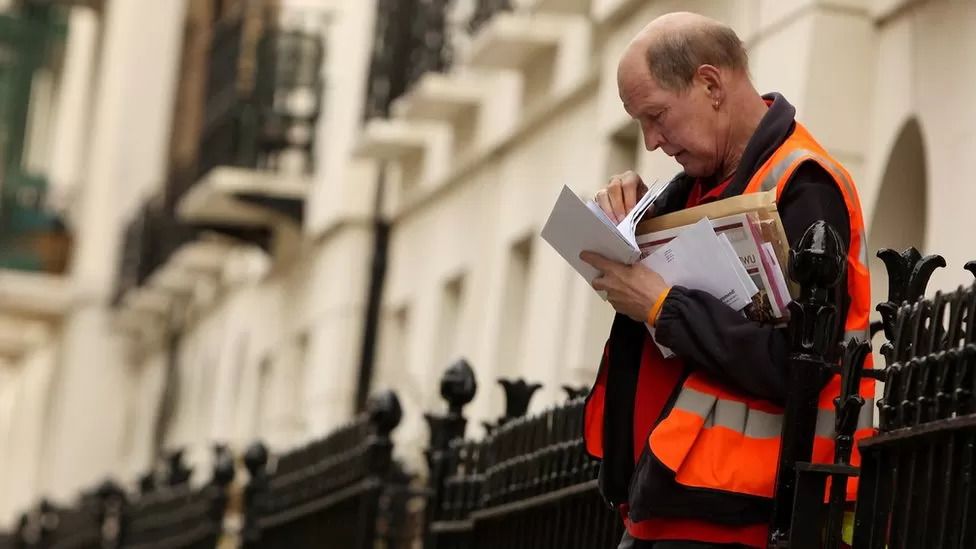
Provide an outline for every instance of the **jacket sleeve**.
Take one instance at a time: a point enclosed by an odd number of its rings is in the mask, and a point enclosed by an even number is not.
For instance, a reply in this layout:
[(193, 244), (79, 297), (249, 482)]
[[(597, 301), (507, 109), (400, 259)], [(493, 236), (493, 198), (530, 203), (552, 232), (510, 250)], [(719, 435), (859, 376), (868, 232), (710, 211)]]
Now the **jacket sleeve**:
[[(717, 380), (755, 396), (780, 404), (785, 402), (787, 387), (787, 371), (785, 366), (790, 350), (786, 329), (751, 321), (706, 292), (675, 286), (663, 304), (656, 326), (656, 334), (659, 342), (667, 346), (684, 359), (687, 366), (707, 373)], [(797, 169), (782, 196), (778, 206), (790, 246), (795, 247), (807, 228), (818, 220), (824, 220), (838, 232), (846, 249), (850, 241), (850, 225), (844, 199), (832, 178), (816, 164), (809, 163)], [(833, 298), (838, 310), (836, 330), (842, 334), (849, 298), (846, 292), (846, 276), (837, 287)]]

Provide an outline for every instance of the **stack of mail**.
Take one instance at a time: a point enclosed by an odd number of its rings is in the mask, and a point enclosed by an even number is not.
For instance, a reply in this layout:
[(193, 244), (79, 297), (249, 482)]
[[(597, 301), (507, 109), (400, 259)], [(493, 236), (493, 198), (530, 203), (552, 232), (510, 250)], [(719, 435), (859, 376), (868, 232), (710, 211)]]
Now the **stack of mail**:
[[(584, 203), (568, 188), (564, 187), (542, 232), (542, 236), (589, 284), (601, 274), (597, 269), (579, 259), (580, 252), (591, 251), (620, 263), (633, 264), (638, 262), (661, 275), (667, 284), (706, 292), (752, 320), (779, 325), (788, 319), (788, 305), (792, 298), (779, 258), (785, 256), (781, 224), (773, 202), (744, 204), (741, 196), (647, 221), (640, 221), (668, 184), (656, 184), (640, 199), (638, 203), (620, 223), (614, 223), (595, 202)], [(712, 220), (703, 213), (707, 210), (721, 213), (721, 217)], [(666, 356), (672, 353), (661, 347)]]
[[(717, 235), (710, 220), (704, 219), (681, 230), (676, 236), (656, 245), (653, 252), (642, 260), (641, 264), (658, 273), (669, 286), (681, 286), (707, 292), (734, 310), (741, 311), (753, 303), (752, 299), (758, 292), (758, 288), (749, 275), (726, 234)], [(674, 353), (659, 344), (663, 354), (667, 357)], [(653, 327), (647, 325), (653, 335)]]
[[(744, 309), (735, 304), (726, 303), (737, 310), (741, 310), (751, 319), (766, 323), (784, 323), (788, 318), (788, 305), (792, 298), (782, 269), (772, 243), (764, 239), (759, 220), (755, 212), (746, 212), (715, 219), (703, 217), (696, 223), (637, 235), (637, 241), (644, 255), (654, 255), (672, 246), (674, 241), (688, 238), (689, 234), (696, 234), (703, 238), (708, 231), (722, 243), (725, 251), (732, 250), (728, 260), (733, 258), (738, 275), (744, 276), (751, 300)], [(670, 284), (708, 291), (716, 297), (725, 301), (724, 293), (718, 293), (700, 285), (703, 281), (697, 278), (687, 282), (667, 280)], [(703, 246), (694, 250), (694, 256), (705, 256), (717, 253), (714, 248), (708, 248)], [(660, 273), (657, 265), (647, 265)]]

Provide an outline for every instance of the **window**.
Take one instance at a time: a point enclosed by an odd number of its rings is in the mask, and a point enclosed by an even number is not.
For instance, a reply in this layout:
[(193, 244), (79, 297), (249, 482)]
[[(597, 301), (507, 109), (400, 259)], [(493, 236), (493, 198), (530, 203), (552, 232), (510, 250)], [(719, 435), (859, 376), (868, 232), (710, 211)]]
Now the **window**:
[(531, 237), (526, 237), (512, 245), (505, 280), (501, 323), (499, 331), (498, 361), (496, 372), (501, 376), (509, 376), (515, 374), (518, 370), (526, 306), (532, 249)]
[(435, 335), (436, 344), (434, 359), (436, 368), (444, 368), (454, 359), (457, 352), (457, 341), (464, 288), (464, 275), (458, 275), (448, 280), (443, 287), (441, 300), (438, 329)]

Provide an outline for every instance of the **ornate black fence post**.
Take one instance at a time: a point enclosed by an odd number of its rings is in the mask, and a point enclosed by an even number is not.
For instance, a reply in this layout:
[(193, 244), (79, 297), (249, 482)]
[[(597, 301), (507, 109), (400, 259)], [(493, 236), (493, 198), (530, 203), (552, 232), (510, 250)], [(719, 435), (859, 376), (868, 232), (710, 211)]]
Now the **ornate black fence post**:
[(249, 481), (244, 490), (244, 517), (241, 535), (243, 549), (259, 548), (261, 541), (261, 531), (259, 518), (263, 513), (268, 490), (268, 479), (267, 464), (269, 455), (266, 446), (260, 442), (255, 442), (249, 446), (244, 455), (244, 462), (249, 474)]
[(18, 547), (26, 549), (42, 549), (48, 545), (48, 539), (57, 524), (57, 508), (44, 497), (37, 506), (21, 515), (17, 529)]
[(366, 460), (367, 474), (378, 481), (369, 491), (373, 494), (360, 498), (360, 515), (364, 521), (356, 547), (364, 549), (371, 549), (374, 545), (379, 507), (379, 497), (384, 487), (384, 483), (389, 480), (394, 463), (392, 458), (393, 444), (390, 435), (402, 418), (402, 409), (398, 398), (393, 391), (384, 391), (372, 396), (366, 406), (372, 431), (366, 445)]
[(789, 362), (788, 396), (784, 413), (781, 450), (777, 475), (773, 517), (770, 532), (770, 548), (789, 546), (790, 532), (797, 479), (797, 463), (811, 461), (817, 418), (817, 403), (825, 372), (829, 368), (824, 357), (837, 345), (834, 326), (837, 311), (829, 299), (830, 293), (843, 277), (846, 259), (842, 243), (835, 231), (824, 222), (817, 222), (805, 232), (797, 249), (790, 254), (790, 276), (800, 287), (800, 296), (790, 304), (790, 332), (792, 351)]
[(473, 399), (477, 390), (476, 378), (470, 364), (462, 358), (446, 370), (441, 380), (440, 391), (442, 396), (448, 404), (448, 410), (445, 415), (423, 414), (430, 431), (428, 448), (425, 452), (428, 468), (428, 495), (424, 514), (423, 529), (424, 546), (428, 549), (436, 547), (435, 536), (430, 535), (430, 524), (443, 503), (445, 480), (451, 469), (449, 446), (453, 439), (463, 438), (467, 422), (463, 414), (463, 407)]
[(232, 454), (224, 444), (214, 444), (214, 462), (211, 480), (206, 489), (210, 492), (210, 502), (209, 517), (217, 532), (217, 541), (221, 538), (223, 531), (223, 525), (228, 503), (230, 499), (228, 491), (235, 475), (235, 466)]
[(116, 484), (110, 480), (105, 482), (98, 488), (97, 495), (100, 502), (100, 510), (99, 521), (101, 528), (103, 549), (115, 549), (121, 546), (122, 534), (122, 519), (126, 498), (124, 490)]

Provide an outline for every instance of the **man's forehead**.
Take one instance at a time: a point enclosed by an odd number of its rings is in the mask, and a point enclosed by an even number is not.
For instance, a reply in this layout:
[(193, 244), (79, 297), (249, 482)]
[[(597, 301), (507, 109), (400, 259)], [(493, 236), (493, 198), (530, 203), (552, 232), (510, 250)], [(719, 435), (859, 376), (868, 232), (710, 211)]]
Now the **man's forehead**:
[(658, 87), (647, 71), (639, 72), (618, 72), (618, 94), (628, 113), (635, 109), (662, 108), (667, 99), (666, 95)]

